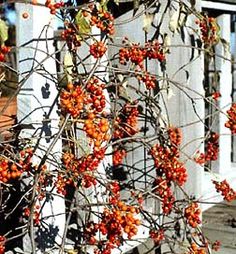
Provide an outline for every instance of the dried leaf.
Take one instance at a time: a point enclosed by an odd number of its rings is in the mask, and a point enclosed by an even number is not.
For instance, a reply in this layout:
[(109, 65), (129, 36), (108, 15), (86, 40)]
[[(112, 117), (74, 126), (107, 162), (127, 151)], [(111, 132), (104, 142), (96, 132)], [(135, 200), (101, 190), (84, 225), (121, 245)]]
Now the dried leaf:
[(172, 88), (169, 88), (167, 91), (167, 99), (169, 100), (176, 95), (174, 94), (176, 93), (174, 93)]
[(170, 51), (169, 47), (171, 44), (171, 39), (169, 35), (168, 34), (164, 34), (163, 43), (163, 49), (164, 53), (170, 53)]
[(179, 26), (179, 20), (180, 12), (180, 8), (177, 8), (177, 9), (172, 15), (169, 22), (169, 27), (170, 31), (174, 33), (178, 30)]
[(5, 21), (4, 21), (0, 19), (0, 44), (3, 44), (8, 38), (8, 27)]
[(26, 253), (21, 249), (18, 247), (17, 246), (14, 250), (15, 252), (21, 254), (21, 253), (24, 254)]
[(75, 23), (77, 26), (79, 30), (79, 31), (82, 35), (83, 37), (83, 34), (87, 34), (91, 32), (91, 26), (89, 21), (88, 18), (83, 16), (82, 11), (81, 9), (77, 14), (75, 18)]
[(5, 75), (6, 77), (5, 72), (2, 72), (0, 75), (0, 82), (4, 81), (5, 79)]
[(124, 80), (124, 76), (122, 74), (118, 74), (117, 77), (120, 82), (122, 82)]
[(184, 5), (182, 5), (180, 9), (180, 11), (178, 23), (179, 27), (183, 27), (185, 24), (187, 20), (188, 14), (186, 9)]
[(67, 51), (64, 57), (64, 68), (67, 78), (67, 80), (68, 82), (72, 82), (72, 76), (73, 62), (71, 54), (68, 52)]
[[(109, 1), (110, 0), (101, 0), (100, 4), (100, 8), (98, 8), (98, 10), (101, 9), (105, 11), (109, 10), (108, 9), (107, 5)], [(98, 6), (97, 5), (97, 7), (98, 7)]]
[(148, 33), (151, 27), (152, 21), (153, 23), (154, 15), (155, 14), (151, 14), (149, 13), (145, 15), (144, 14), (143, 22), (144, 26), (143, 24), (143, 30)]
[(64, 251), (68, 254), (78, 254), (78, 250), (70, 249)]
[(118, 92), (119, 96), (125, 99), (130, 100), (130, 96), (129, 96), (127, 87), (128, 81), (126, 80), (124, 81), (120, 84), (118, 88)]
[(139, 8), (140, 4), (140, 0), (133, 0), (133, 8), (134, 10), (133, 15), (135, 15), (135, 14)]

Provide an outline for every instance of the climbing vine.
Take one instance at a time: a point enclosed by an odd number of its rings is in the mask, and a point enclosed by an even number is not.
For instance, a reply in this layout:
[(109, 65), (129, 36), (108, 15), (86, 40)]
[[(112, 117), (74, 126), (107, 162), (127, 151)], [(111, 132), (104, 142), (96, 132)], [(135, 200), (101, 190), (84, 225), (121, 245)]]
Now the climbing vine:
[[(236, 199), (236, 192), (225, 179), (216, 179), (213, 170), (209, 167), (209, 163), (218, 159), (220, 135), (210, 125), (203, 136), (195, 138), (200, 140), (191, 154), (186, 151), (186, 126), (206, 125), (196, 109), (196, 101), (209, 103), (228, 119), (225, 123), (225, 127), (235, 134), (235, 102), (225, 112), (217, 106), (221, 96), (218, 90), (208, 96), (189, 87), (187, 82), (181, 82), (177, 77), (179, 72), (184, 71), (187, 77), (192, 74), (184, 68), (201, 59), (205, 53), (214, 58), (216, 45), (221, 44), (225, 47), (226, 43), (220, 36), (220, 28), (215, 18), (199, 11), (193, 1), (108, 1), (48, 1), (13, 1), (38, 8), (47, 8), (51, 18), (60, 22), (59, 39), (61, 45), (55, 54), (59, 52), (62, 61), (48, 53), (47, 57), (53, 59), (59, 66), (57, 75), (44, 68), (40, 69), (46, 77), (51, 76), (57, 91), (56, 101), (51, 105), (46, 121), (50, 121), (50, 110), (57, 107), (58, 129), (54, 135), (47, 124), (46, 138), (42, 131), (39, 137), (32, 131), (30, 136), (25, 137), (21, 132), (24, 128), (35, 129), (35, 122), (25, 125), (15, 118), (15, 124), (2, 131), (2, 141), (0, 145), (0, 220), (3, 225), (7, 223), (12, 227), (3, 227), (0, 238), (0, 253), (14, 250), (18, 253), (24, 253), (23, 237), (29, 236), (30, 248), (29, 253), (35, 253), (39, 250), (43, 253), (81, 253), (108, 254), (130, 250), (151, 238), (155, 249), (161, 253), (163, 245), (166, 253), (206, 254), (219, 249), (219, 241), (213, 242), (205, 237), (201, 228), (201, 197), (193, 196), (185, 187), (191, 179), (191, 170), (205, 170), (212, 174), (212, 184), (225, 200), (232, 201)], [(2, 73), (9, 71), (18, 73), (18, 84), (16, 95), (24, 88), (24, 82), (31, 74), (24, 79), (11, 65), (10, 55), (18, 54), (24, 45), (13, 46), (9, 45), (7, 33), (7, 22), (2, 19), (0, 23), (0, 60)], [(173, 119), (169, 111), (169, 104), (176, 107), (173, 90), (190, 101), (196, 119), (191, 123), (182, 123)], [(53, 205), (56, 198), (62, 199), (65, 205), (63, 234), (59, 235), (59, 229), (48, 223), (48, 218), (56, 218), (57, 214), (44, 214), (48, 202)], [(173, 65), (172, 52), (174, 47), (180, 51), (184, 48), (193, 51), (187, 63), (177, 66), (178, 71), (172, 75), (168, 74), (169, 66)], [(121, 37), (119, 31), (121, 26), (140, 19), (144, 22), (143, 27), (132, 27), (138, 35), (142, 31), (143, 41), (130, 39), (129, 33)], [(180, 38), (184, 35), (192, 38), (189, 44), (174, 45), (171, 41), (174, 36)], [(33, 19), (26, 10), (20, 18), (26, 20)], [(59, 140), (61, 145), (60, 152), (52, 149)], [(50, 95), (46, 85), (43, 89), (45, 99)], [(125, 12), (131, 15), (125, 20), (120, 19)], [(16, 226), (11, 224), (17, 213), (18, 221)], [(35, 50), (47, 52), (47, 48), (36, 47)], [(44, 148), (40, 141), (46, 139), (48, 144)], [(195, 168), (187, 168), (189, 160)], [(13, 2), (5, 1), (0, 8)], [(7, 110), (7, 105), (1, 111), (1, 115)], [(164, 25), (164, 19), (168, 19), (168, 25)]]

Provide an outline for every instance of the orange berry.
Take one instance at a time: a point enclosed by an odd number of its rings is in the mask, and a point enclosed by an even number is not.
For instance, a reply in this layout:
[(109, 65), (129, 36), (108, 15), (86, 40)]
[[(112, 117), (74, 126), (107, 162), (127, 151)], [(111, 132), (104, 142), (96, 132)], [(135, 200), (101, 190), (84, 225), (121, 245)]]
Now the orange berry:
[(135, 207), (130, 207), (130, 209), (129, 209), (131, 213), (135, 213), (136, 211)]
[(1, 173), (4, 178), (7, 176), (7, 171), (6, 170)]
[(88, 119), (93, 120), (95, 118), (95, 114), (91, 112), (88, 114)]
[(105, 133), (106, 132), (108, 131), (109, 127), (106, 125), (102, 125), (100, 128), (101, 132)]
[(26, 19), (29, 17), (29, 13), (28, 12), (24, 12), (22, 15), (23, 18)]
[(68, 83), (67, 85), (67, 89), (70, 90), (72, 90), (74, 87), (72, 83)]
[(127, 211), (127, 206), (124, 204), (121, 208), (122, 211)]
[(11, 169), (12, 171), (16, 171), (17, 169), (17, 168), (16, 164), (12, 164)]
[(95, 141), (94, 145), (96, 146), (94, 147), (100, 147), (101, 145), (101, 141), (97, 141), (99, 140)]
[(15, 171), (17, 179), (18, 178), (21, 176), (21, 172), (19, 171)]
[(5, 61), (5, 57), (3, 53), (0, 53), (0, 62), (4, 62)]
[(132, 232), (135, 236), (137, 234), (138, 230), (135, 226), (133, 229), (132, 227)]
[(109, 134), (105, 134), (104, 139), (106, 141), (108, 141), (110, 139), (110, 135)]
[(6, 183), (8, 180), (5, 176), (2, 180), (2, 182)]
[(125, 226), (124, 231), (125, 233), (129, 234), (130, 232), (130, 227), (129, 226)]
[(11, 178), (14, 179), (18, 177), (18, 175), (16, 171), (12, 171), (14, 172), (11, 172)]
[(142, 222), (138, 219), (137, 220), (136, 218), (135, 223), (138, 227), (141, 223)]
[(117, 201), (119, 202), (117, 204), (119, 208), (120, 208), (125, 204), (121, 201)]
[(87, 17), (89, 14), (89, 12), (85, 10), (83, 10), (82, 13), (84, 17)]

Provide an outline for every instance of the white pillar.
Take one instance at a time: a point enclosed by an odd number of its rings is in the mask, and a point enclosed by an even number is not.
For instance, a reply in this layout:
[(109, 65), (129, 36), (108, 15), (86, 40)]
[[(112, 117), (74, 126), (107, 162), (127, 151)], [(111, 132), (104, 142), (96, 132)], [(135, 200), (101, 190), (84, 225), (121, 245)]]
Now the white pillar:
[[(55, 170), (55, 165), (60, 161), (62, 145), (60, 138), (54, 143), (54, 136), (59, 132), (59, 117), (57, 113), (57, 103), (54, 103), (57, 97), (58, 92), (56, 88), (57, 82), (57, 77), (53, 41), (52, 39), (54, 34), (53, 19), (48, 8), (40, 6), (33, 6), (29, 4), (16, 3), (17, 20), (16, 24), (17, 34), (17, 42), (18, 52), (17, 56), (19, 76), (19, 81), (21, 88), (17, 98), (18, 109), (17, 116), (19, 123), (32, 124), (35, 129), (33, 130), (24, 129), (21, 133), (21, 137), (26, 137), (31, 138), (33, 133), (35, 138), (31, 141), (33, 146), (38, 143), (38, 147), (36, 151), (37, 155), (42, 157), (47, 153), (50, 146), (52, 148), (50, 152), (49, 158), (56, 163), (53, 165), (47, 162), (46, 163), (49, 171)], [(42, 217), (51, 216), (44, 220), (44, 226), (50, 226), (59, 231), (55, 237), (55, 241), (59, 244), (63, 233), (65, 222), (65, 211), (64, 198), (52, 194), (54, 198), (46, 202), (42, 209)], [(31, 252), (32, 235), (30, 241), (26, 239), (24, 249)], [(53, 241), (53, 233), (51, 233), (49, 241)], [(45, 253), (45, 250), (38, 250), (37, 253)], [(52, 186), (48, 186), (48, 191), (51, 191)], [(36, 158), (35, 162), (39, 163), (41, 161)], [(48, 247), (56, 247), (55, 243)], [(51, 251), (49, 253), (59, 253)], [(43, 3), (46, 1), (40, 1)]]
[[(233, 86), (232, 84), (233, 90), (232, 99), (235, 103), (236, 99), (236, 65), (235, 61), (236, 57), (236, 27), (236, 23), (234, 20), (234, 31), (232, 41), (231, 52), (233, 56), (234, 63), (233, 64), (233, 69), (232, 78)], [(232, 143), (233, 141), (232, 148), (233, 152), (232, 157), (234, 164), (236, 161), (236, 138), (234, 134), (233, 138)]]
[[(220, 57), (216, 57), (216, 68), (219, 72), (220, 78), (219, 85), (220, 89), (221, 97), (219, 101), (219, 107), (222, 108), (223, 112), (226, 112), (229, 108), (232, 100), (231, 95), (232, 83), (231, 62), (223, 59), (220, 56), (224, 56), (230, 59), (230, 48), (228, 54), (220, 42), (216, 47), (216, 53)], [(224, 126), (228, 118), (223, 114), (219, 114), (219, 132), (220, 136), (219, 145), (220, 146), (219, 153), (219, 173), (224, 174), (231, 169), (231, 139), (230, 130)], [(228, 42), (230, 42), (230, 29), (231, 25), (230, 20), (230, 14), (223, 14), (218, 17), (217, 20), (218, 23), (221, 28), (221, 32), (220, 36)]]

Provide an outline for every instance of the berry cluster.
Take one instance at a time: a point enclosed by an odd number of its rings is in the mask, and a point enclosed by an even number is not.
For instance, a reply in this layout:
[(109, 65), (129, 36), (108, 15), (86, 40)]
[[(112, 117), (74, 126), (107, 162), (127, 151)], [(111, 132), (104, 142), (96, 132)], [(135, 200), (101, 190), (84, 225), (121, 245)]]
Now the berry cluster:
[(64, 196), (67, 194), (66, 187), (72, 184), (71, 183), (70, 177), (66, 176), (65, 173), (58, 173), (57, 178), (55, 184), (56, 189), (58, 194), (60, 194)]
[[(92, 4), (89, 6), (91, 14), (90, 23), (91, 26), (95, 26), (100, 29), (101, 29), (101, 31), (109, 35), (113, 35), (115, 31), (114, 28), (114, 18), (112, 14), (108, 11), (103, 9), (102, 8), (98, 10), (96, 6)], [(83, 15), (87, 16), (88, 14), (88, 12), (83, 12)]]
[(11, 48), (7, 46), (3, 45), (1, 46), (0, 47), (0, 62), (5, 62), (6, 58), (6, 54), (8, 54), (10, 52)]
[[(39, 205), (35, 205), (33, 211), (33, 221), (35, 226), (39, 226), (40, 224), (40, 207)], [(31, 212), (29, 207), (27, 207), (25, 208), (23, 213), (24, 217), (29, 218), (31, 216)]]
[(155, 243), (155, 244), (160, 245), (161, 243), (165, 238), (164, 231), (163, 229), (155, 230), (151, 229), (149, 233), (149, 234), (151, 238)]
[(114, 181), (109, 184), (108, 183), (107, 190), (109, 190), (109, 203), (113, 205), (117, 205), (118, 201), (120, 198), (120, 186), (118, 182), (116, 181)]
[(216, 240), (216, 241), (212, 243), (212, 250), (217, 251), (220, 249), (221, 243), (219, 240)]
[(166, 59), (163, 49), (160, 44), (157, 40), (152, 40), (154, 41), (148, 42), (145, 44), (146, 51), (146, 54), (149, 59), (156, 59), (160, 61), (161, 62), (165, 61)]
[(211, 94), (213, 95), (211, 95), (214, 100), (217, 101), (221, 96), (220, 92), (218, 91), (215, 92)]
[(184, 215), (188, 223), (191, 227), (196, 228), (201, 222), (200, 217), (201, 213), (201, 209), (200, 211), (198, 204), (195, 202), (193, 202), (187, 206), (184, 211)]
[(9, 161), (10, 160), (4, 158), (0, 158), (0, 182), (2, 182), (6, 183), (12, 180), (19, 178), (22, 174), (23, 172), (28, 171), (32, 168), (32, 160), (33, 152), (31, 148), (27, 148), (19, 152), (19, 155), (15, 162)]
[(163, 178), (161, 177), (157, 177), (154, 182), (154, 187), (153, 189), (156, 194), (161, 198), (161, 202), (163, 213), (167, 215), (172, 211), (172, 209), (175, 199), (171, 189), (171, 183)]
[(204, 17), (201, 19), (196, 21), (196, 24), (198, 24), (200, 28), (201, 32), (201, 38), (203, 42), (205, 47), (213, 46), (213, 45), (217, 44), (219, 40), (219, 36), (218, 31), (219, 33), (219, 27), (217, 23), (215, 18), (211, 17)]
[(209, 253), (207, 248), (206, 247), (202, 247), (198, 246), (194, 241), (189, 248), (189, 251), (186, 253), (184, 254), (205, 254)]
[(172, 127), (168, 129), (168, 133), (171, 145), (171, 149), (174, 155), (179, 156), (179, 147), (182, 141), (182, 133), (180, 129), (175, 127)]
[(67, 84), (66, 89), (61, 90), (60, 98), (60, 102), (62, 110), (67, 113), (71, 114), (72, 117), (75, 118), (81, 115), (85, 108), (89, 113), (92, 116), (90, 113), (101, 113), (105, 107), (106, 103), (105, 97), (103, 91), (105, 87), (105, 85), (100, 83), (98, 79), (94, 78), (91, 78), (88, 82), (84, 89), (77, 83), (72, 84), (72, 83)]
[(169, 128), (168, 132), (170, 143), (169, 145), (164, 146), (157, 144), (152, 147), (149, 152), (153, 159), (156, 170), (157, 177), (154, 182), (154, 190), (158, 195), (161, 199), (163, 212), (165, 214), (169, 214), (172, 210), (173, 204), (175, 200), (174, 196), (171, 189), (172, 182), (176, 183), (181, 186), (186, 182), (187, 178), (187, 173), (183, 163), (179, 161), (179, 146), (182, 139), (182, 135), (180, 129), (176, 128)]
[(139, 44), (129, 42), (127, 38), (125, 38), (123, 42), (123, 43), (128, 45), (127, 46), (120, 49), (119, 52), (119, 60), (121, 64), (125, 65), (129, 61), (134, 64), (138, 66), (142, 69), (144, 68), (144, 60), (148, 58), (151, 59), (156, 59), (160, 61), (161, 62), (165, 61), (165, 56), (162, 48), (158, 41), (156, 39), (155, 41), (146, 43), (144, 47)]
[(236, 191), (235, 191), (230, 187), (229, 183), (225, 180), (224, 180), (220, 182), (214, 180), (212, 181), (215, 186), (217, 192), (221, 192), (221, 194), (224, 198), (224, 200), (225, 200), (229, 202), (230, 202), (236, 199)]
[(109, 123), (107, 119), (105, 118), (95, 118), (91, 119), (91, 115), (89, 115), (90, 117), (90, 119), (85, 120), (83, 129), (86, 133), (93, 143), (95, 148), (97, 148), (101, 147), (102, 143), (108, 140), (109, 140), (110, 137), (108, 133), (109, 127)]
[(62, 1), (58, 3), (55, 3), (54, 0), (46, 0), (45, 6), (50, 9), (50, 13), (54, 15), (55, 14), (56, 14), (57, 9), (58, 9), (64, 6), (64, 2)]
[(105, 84), (98, 82), (100, 81), (96, 78), (91, 78), (88, 82), (86, 86), (86, 90), (88, 94), (87, 97), (88, 97), (87, 102), (87, 103), (91, 104), (90, 109), (89, 107), (90, 111), (91, 111), (95, 113), (101, 113), (105, 107), (106, 103), (105, 95), (104, 94)]
[(122, 140), (122, 139), (134, 136), (139, 130), (137, 125), (138, 123), (138, 117), (139, 113), (138, 109), (138, 105), (137, 101), (133, 101), (135, 102), (130, 102), (125, 104), (120, 110), (120, 111), (115, 119), (113, 129), (112, 138), (115, 140), (119, 140), (119, 144), (113, 146), (114, 151), (113, 152), (113, 166), (115, 167), (121, 164), (126, 156), (127, 156), (127, 151), (122, 147), (125, 147), (125, 143), (130, 142), (130, 140)]
[(132, 45), (128, 47), (120, 48), (119, 53), (119, 60), (121, 64), (126, 65), (128, 61), (129, 61), (137, 65), (142, 69), (144, 68), (143, 63), (146, 57), (146, 53), (145, 49), (138, 44), (132, 44)]
[(80, 86), (76, 84), (68, 83), (66, 89), (62, 90), (61, 94), (60, 95), (60, 102), (62, 110), (66, 112), (67, 113), (71, 114), (71, 116), (75, 118), (79, 116), (81, 114), (85, 104), (86, 100), (85, 94), (81, 87), (82, 86)]
[(6, 159), (2, 158), (0, 160), (0, 181), (6, 183), (13, 179), (19, 178), (21, 176), (21, 172), (16, 164), (13, 164)]
[(133, 136), (139, 131), (137, 127), (138, 121), (137, 116), (138, 118), (139, 113), (138, 108), (137, 101), (133, 101), (135, 102), (126, 103), (121, 110), (119, 114), (115, 120), (115, 123), (113, 137), (115, 139), (120, 139)]
[(148, 153), (152, 155), (156, 169), (157, 175), (160, 176), (165, 177), (166, 180), (170, 182), (174, 182), (181, 186), (186, 182), (187, 178), (187, 174), (186, 169), (183, 163), (178, 160), (178, 158), (169, 147), (165, 147), (158, 144), (154, 145)]
[(6, 240), (5, 236), (0, 235), (0, 254), (4, 254), (5, 252), (5, 244)]
[(209, 161), (215, 161), (218, 159), (219, 149), (219, 136), (217, 133), (213, 132), (211, 132), (210, 135), (206, 141), (206, 151), (204, 155), (204, 153), (200, 153), (195, 159), (196, 162), (200, 164), (203, 164)]
[[(101, 219), (99, 223), (89, 222), (84, 232), (85, 238), (91, 244), (95, 244), (100, 247), (93, 253), (105, 254), (104, 253), (110, 254), (112, 249), (116, 247), (120, 246), (124, 236), (123, 234), (126, 233), (129, 240), (130, 239), (137, 234), (138, 230), (137, 228), (140, 224), (140, 220), (135, 218), (135, 216), (138, 212), (137, 208), (133, 206), (127, 205), (122, 201), (118, 201), (116, 205), (113, 209), (105, 208), (101, 216)], [(96, 240), (95, 236), (98, 231), (101, 235), (105, 237), (104, 240)]]
[[(109, 35), (114, 35), (114, 18), (111, 13), (105, 10), (101, 9), (98, 10), (97, 6), (94, 4), (90, 4), (88, 10), (81, 11), (84, 22), (89, 26), (95, 26), (99, 28), (101, 32), (105, 33)], [(84, 39), (84, 34), (89, 33), (83, 26), (83, 22), (80, 23), (79, 21), (77, 25), (68, 21), (64, 23), (66, 28), (62, 33), (62, 39), (66, 40), (67, 45), (70, 50), (75, 48), (75, 49), (79, 47)], [(101, 42), (96, 42), (90, 46), (90, 53), (96, 58), (100, 58), (106, 51), (105, 45)], [(56, 9), (55, 7), (59, 8), (62, 6), (58, 6), (62, 3), (58, 3), (54, 4), (48, 4), (48, 8), (50, 5), (51, 12), (55, 13)], [(52, 0), (48, 0), (49, 3)], [(91, 27), (88, 27), (89, 31)]]
[(58, 177), (56, 183), (57, 192), (63, 195), (67, 194), (66, 193), (66, 189), (65, 189), (67, 185), (71, 185), (76, 186), (81, 183), (83, 187), (88, 188), (97, 183), (94, 173), (98, 167), (100, 163), (104, 158), (105, 154), (105, 149), (97, 149), (91, 154), (82, 157), (78, 159), (73, 154), (68, 152), (63, 154), (62, 160), (65, 171), (64, 172), (60, 172), (58, 173)]
[(24, 150), (20, 151), (19, 156), (19, 163), (18, 163), (21, 168), (22, 171), (27, 171), (25, 172), (31, 171), (29, 170), (33, 168), (32, 163), (33, 151), (34, 150), (30, 147), (26, 148)]
[(230, 129), (232, 134), (236, 134), (236, 103), (233, 103), (230, 108), (231, 109), (227, 110), (228, 120), (225, 124), (225, 128), (226, 127)]
[(42, 201), (46, 196), (47, 191), (47, 187), (50, 186), (53, 180), (53, 177), (49, 170), (47, 170), (47, 167), (45, 163), (43, 166), (42, 164), (41, 171), (39, 173), (39, 177), (38, 181), (36, 185), (36, 190), (38, 195), (37, 196), (39, 201)]
[(156, 77), (147, 72), (144, 73), (144, 74), (140, 76), (140, 75), (137, 76), (138, 80), (142, 81), (146, 86), (146, 87), (148, 90), (152, 89), (156, 87), (156, 83), (157, 83)]
[[(182, 141), (182, 133), (180, 129), (175, 127), (172, 127), (168, 129), (168, 133), (170, 141), (172, 145), (178, 148), (180, 145)], [(173, 147), (172, 149), (174, 149)]]
[(118, 148), (114, 151), (113, 152), (113, 165), (116, 166), (122, 164), (123, 159), (124, 159), (127, 154), (126, 150), (124, 149), (118, 149)]
[(78, 35), (78, 28), (72, 23), (66, 23), (66, 28), (61, 34), (61, 38), (67, 42), (67, 45), (70, 50), (75, 48), (75, 49), (81, 46), (81, 41), (79, 36)]
[(107, 48), (104, 43), (105, 42), (99, 41), (97, 42), (96, 42), (90, 45), (90, 54), (95, 58), (100, 58), (104, 55), (107, 50)]

